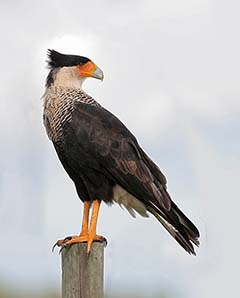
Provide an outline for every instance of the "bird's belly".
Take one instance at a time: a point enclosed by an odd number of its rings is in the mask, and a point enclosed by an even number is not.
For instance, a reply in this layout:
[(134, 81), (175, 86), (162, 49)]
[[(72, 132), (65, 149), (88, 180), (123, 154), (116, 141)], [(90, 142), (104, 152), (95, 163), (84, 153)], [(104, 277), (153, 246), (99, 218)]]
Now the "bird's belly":
[(127, 209), (131, 216), (136, 217), (135, 211), (144, 217), (149, 217), (149, 215), (147, 213), (146, 207), (144, 203), (143, 203), (138, 199), (133, 196), (120, 186), (119, 185), (115, 185), (113, 189), (113, 200), (121, 206), (123, 206)]

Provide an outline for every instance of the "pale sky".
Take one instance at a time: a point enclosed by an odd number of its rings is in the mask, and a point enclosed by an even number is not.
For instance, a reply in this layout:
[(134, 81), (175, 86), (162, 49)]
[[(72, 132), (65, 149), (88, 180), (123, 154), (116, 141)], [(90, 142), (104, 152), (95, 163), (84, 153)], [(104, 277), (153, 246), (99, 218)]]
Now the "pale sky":
[(144, 149), (160, 167), (168, 179), (168, 187), (173, 199), (201, 230), (201, 244), (196, 257), (189, 256), (154, 219), (131, 218), (128, 213), (117, 206), (102, 208), (98, 228), (100, 233), (107, 237), (109, 245), (105, 250), (105, 282), (108, 293), (119, 291), (131, 292), (137, 289), (147, 297), (158, 291), (169, 293), (174, 297), (194, 298), (235, 297), (238, 289), (239, 262), (238, 251), (240, 241), (238, 236), (239, 212), (238, 184), (240, 163), (239, 119), (240, 107), (239, 71), (240, 67), (239, 16), (240, 4), (236, 1), (191, 0), (151, 1), (43, 1), (39, 2), (27, 1), (9, 1), (0, 3), (1, 61), (0, 137), (1, 141), (0, 178), (0, 232), (2, 239), (0, 249), (0, 284), (18, 288), (51, 288), (60, 287), (60, 258), (57, 253), (51, 254), (51, 246), (58, 239), (79, 232), (82, 214), (82, 205), (77, 196), (73, 184), (62, 168), (42, 125), (42, 95), (47, 74), (46, 63), (46, 49), (51, 48), (66, 53), (88, 56), (104, 71), (105, 79), (103, 83), (89, 78), (83, 89), (121, 119), (135, 135)]

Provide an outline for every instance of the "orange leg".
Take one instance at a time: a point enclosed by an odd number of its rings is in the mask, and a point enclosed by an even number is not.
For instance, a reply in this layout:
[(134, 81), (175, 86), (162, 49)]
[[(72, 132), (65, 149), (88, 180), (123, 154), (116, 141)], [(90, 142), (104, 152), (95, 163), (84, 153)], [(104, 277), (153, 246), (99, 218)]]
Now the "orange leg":
[(93, 202), (93, 208), (91, 218), (89, 231), (89, 235), (87, 249), (87, 253), (89, 253), (91, 249), (92, 242), (95, 241), (103, 241), (104, 239), (104, 237), (102, 236), (96, 235), (96, 230), (98, 217), (101, 201), (97, 200), (96, 200), (94, 201)]
[(54, 246), (53, 249), (57, 246), (67, 246), (73, 244), (73, 243), (88, 242), (87, 249), (87, 253), (89, 253), (91, 248), (92, 242), (95, 241), (103, 241), (106, 239), (102, 236), (100, 236), (96, 235), (96, 229), (98, 216), (100, 205), (101, 202), (99, 200), (95, 200), (94, 202), (93, 200), (93, 207), (91, 219), (90, 224), (90, 229), (88, 229), (89, 213), (90, 206), (90, 202), (85, 201), (84, 204), (82, 227), (81, 232), (79, 236), (74, 236), (66, 237), (65, 239), (57, 241)]
[(84, 203), (83, 218), (82, 223), (82, 227), (81, 232), (79, 236), (80, 237), (82, 236), (83, 237), (88, 235), (88, 225), (89, 217), (90, 203), (89, 201), (85, 201)]

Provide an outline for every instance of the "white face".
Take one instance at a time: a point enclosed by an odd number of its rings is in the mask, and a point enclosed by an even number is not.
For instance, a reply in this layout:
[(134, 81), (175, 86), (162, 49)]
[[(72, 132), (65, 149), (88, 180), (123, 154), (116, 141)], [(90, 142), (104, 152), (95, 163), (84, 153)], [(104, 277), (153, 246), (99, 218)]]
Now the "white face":
[(58, 86), (70, 88), (77, 89), (81, 88), (82, 85), (86, 78), (86, 77), (79, 76), (79, 74), (77, 70), (77, 66), (74, 66), (70, 67), (63, 67), (57, 70), (56, 71), (56, 72), (53, 85), (56, 86)]
[(88, 62), (82, 65), (73, 66), (69, 67), (65, 67), (57, 68), (56, 70), (52, 70), (53, 85), (58, 86), (70, 88), (77, 89), (81, 88), (83, 83), (87, 77), (92, 77), (94, 78), (103, 80), (104, 75), (103, 74), (102, 70), (96, 66), (93, 62), (89, 61)]

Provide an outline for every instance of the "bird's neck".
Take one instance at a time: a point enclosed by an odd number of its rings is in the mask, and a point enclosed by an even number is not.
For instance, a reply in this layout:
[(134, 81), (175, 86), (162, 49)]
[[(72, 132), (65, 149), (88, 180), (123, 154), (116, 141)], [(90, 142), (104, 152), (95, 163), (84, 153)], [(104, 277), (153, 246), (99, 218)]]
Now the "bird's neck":
[(81, 78), (77, 75), (76, 71), (76, 67), (63, 67), (60, 69), (53, 70), (53, 72), (49, 74), (52, 78), (51, 84), (50, 84), (46, 87), (56, 87), (72, 89), (76, 89), (80, 90), (82, 89), (82, 85), (85, 80), (85, 78)]

